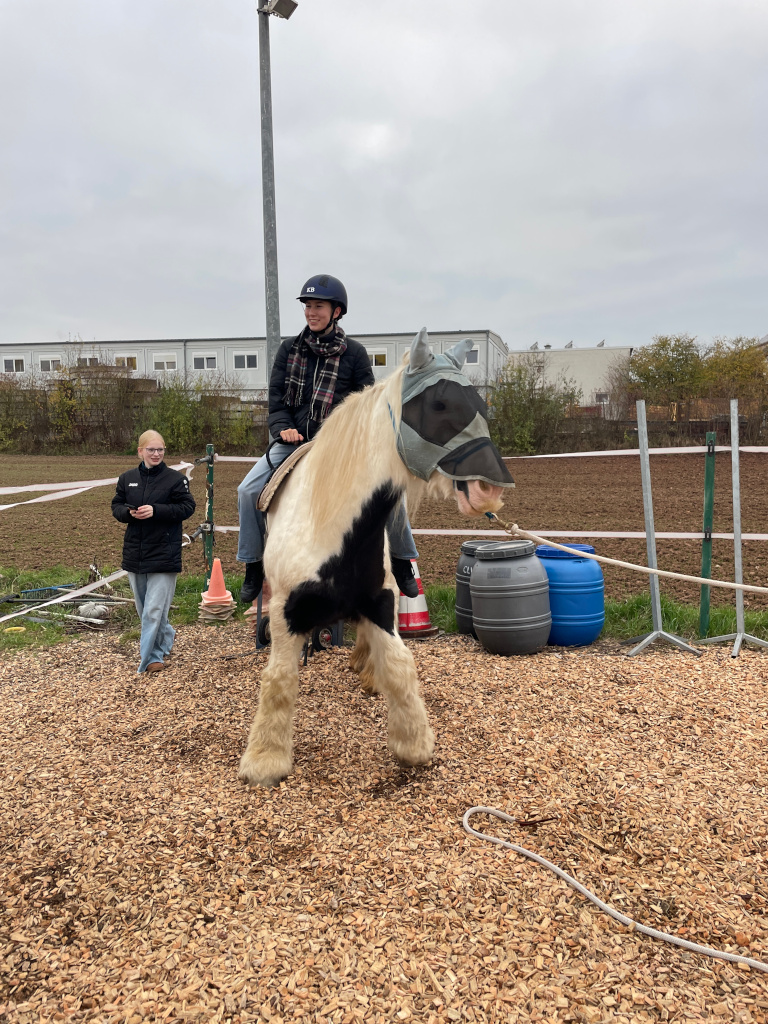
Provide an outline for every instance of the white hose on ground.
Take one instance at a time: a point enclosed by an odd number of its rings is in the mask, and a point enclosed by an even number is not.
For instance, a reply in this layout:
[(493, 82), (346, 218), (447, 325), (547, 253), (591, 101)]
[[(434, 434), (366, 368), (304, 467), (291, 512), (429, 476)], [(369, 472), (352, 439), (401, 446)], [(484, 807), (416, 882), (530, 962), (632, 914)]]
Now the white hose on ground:
[(645, 926), (622, 914), (604, 902), (570, 875), (553, 863), (535, 853), (515, 844), (478, 831), (468, 823), (473, 815), (481, 813), (493, 816), (509, 824), (514, 824), (516, 819), (503, 812), (493, 808), (475, 805), (465, 812), (462, 823), (466, 832), (475, 837), (502, 846), (530, 859), (550, 870), (612, 918), (628, 928), (655, 939), (667, 942), (689, 951), (739, 964), (744, 964), (754, 969), (768, 973), (768, 963), (694, 943), (677, 936)]
[[(709, 579), (656, 569), (589, 553), (576, 549), (577, 556), (630, 569), (651, 575), (655, 575), (687, 581), (693, 583), (758, 593), (768, 594), (768, 588)], [(555, 548), (574, 555), (574, 546), (569, 547), (541, 537), (521, 528), (516, 524), (506, 524), (493, 513), (485, 513), (488, 519), (499, 523), (507, 534), (530, 540), (537, 544)]]

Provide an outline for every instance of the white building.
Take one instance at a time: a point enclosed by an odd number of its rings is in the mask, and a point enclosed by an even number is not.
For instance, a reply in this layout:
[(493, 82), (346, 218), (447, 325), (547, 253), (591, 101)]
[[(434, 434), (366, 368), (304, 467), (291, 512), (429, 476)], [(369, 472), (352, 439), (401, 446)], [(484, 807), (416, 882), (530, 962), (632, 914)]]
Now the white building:
[[(243, 400), (251, 400), (268, 387), (268, 376), (265, 337), (252, 338), (162, 339), (151, 341), (102, 341), (30, 342), (23, 344), (0, 343), (0, 373), (15, 376), (27, 375), (55, 377), (63, 367), (109, 365), (123, 368), (133, 376), (161, 380), (174, 373), (194, 378), (216, 377), (219, 386), (224, 379), (240, 390)], [(465, 371), (473, 382), (481, 384), (494, 377), (508, 358), (509, 350), (499, 335), (489, 330), (430, 332), (429, 341), (434, 352), (443, 352), (464, 338), (472, 339), (474, 346), (467, 359)], [(376, 378), (386, 377), (400, 364), (416, 332), (404, 334), (353, 334), (367, 349)]]
[(522, 352), (511, 352), (511, 360), (530, 360), (536, 365), (543, 380), (551, 384), (565, 379), (572, 383), (582, 393), (581, 406), (606, 406), (609, 401), (610, 390), (609, 381), (611, 371), (627, 365), (634, 349), (628, 346), (607, 347), (602, 342), (593, 348), (581, 348), (565, 347), (558, 350), (547, 344), (541, 348), (535, 346)]

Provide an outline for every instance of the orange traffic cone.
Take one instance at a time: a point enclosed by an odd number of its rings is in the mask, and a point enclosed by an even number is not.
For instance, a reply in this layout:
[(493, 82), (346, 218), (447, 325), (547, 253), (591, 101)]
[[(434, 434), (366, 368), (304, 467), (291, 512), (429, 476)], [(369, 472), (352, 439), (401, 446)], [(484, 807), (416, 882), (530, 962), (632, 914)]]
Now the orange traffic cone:
[(233, 599), (231, 593), (226, 588), (220, 558), (214, 558), (208, 590), (203, 592), (201, 601), (199, 605), (200, 613), (199, 617), (201, 621), (225, 621), (232, 617), (236, 607), (236, 603)]
[(232, 600), (231, 592), (227, 591), (225, 585), (220, 558), (214, 558), (208, 590), (202, 594), (202, 599), (205, 604), (225, 604)]
[(403, 638), (424, 639), (436, 636), (439, 632), (438, 628), (433, 626), (430, 620), (427, 604), (416, 560), (411, 559), (419, 593), (417, 597), (410, 599), (401, 593), (399, 601), (398, 631)]

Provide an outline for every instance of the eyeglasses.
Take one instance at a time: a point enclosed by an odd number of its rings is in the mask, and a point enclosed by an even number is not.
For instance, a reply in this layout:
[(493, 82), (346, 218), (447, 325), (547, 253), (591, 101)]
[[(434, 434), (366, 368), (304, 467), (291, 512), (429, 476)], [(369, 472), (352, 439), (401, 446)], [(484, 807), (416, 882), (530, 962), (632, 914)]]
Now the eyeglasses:
[(165, 452), (165, 448), (145, 448), (144, 450), (149, 454), (157, 454), (161, 455)]

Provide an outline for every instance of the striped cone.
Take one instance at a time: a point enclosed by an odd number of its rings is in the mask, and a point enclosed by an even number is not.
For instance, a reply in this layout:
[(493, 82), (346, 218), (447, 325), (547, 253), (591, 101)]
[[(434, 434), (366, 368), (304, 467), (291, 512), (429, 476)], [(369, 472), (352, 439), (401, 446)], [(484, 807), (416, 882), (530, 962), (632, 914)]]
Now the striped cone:
[(436, 636), (439, 630), (431, 624), (426, 600), (416, 560), (411, 559), (419, 593), (416, 598), (410, 599), (401, 593), (399, 599), (398, 631), (403, 638), (424, 639)]

